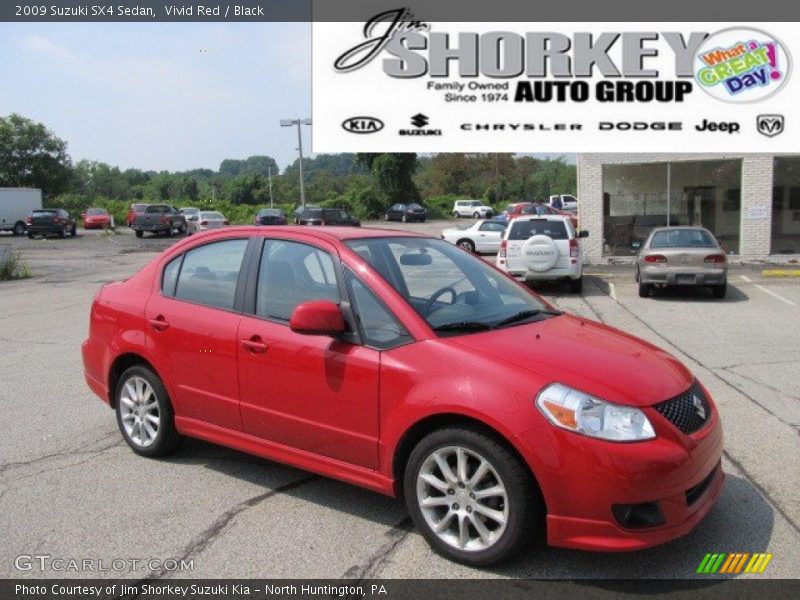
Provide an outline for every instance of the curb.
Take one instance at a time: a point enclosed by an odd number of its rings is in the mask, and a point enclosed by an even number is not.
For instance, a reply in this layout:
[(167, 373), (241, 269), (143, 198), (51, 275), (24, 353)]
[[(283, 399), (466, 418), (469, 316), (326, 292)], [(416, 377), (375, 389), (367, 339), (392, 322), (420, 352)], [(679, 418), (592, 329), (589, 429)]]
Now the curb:
[(800, 269), (767, 269), (762, 271), (762, 277), (770, 277), (774, 278), (785, 277), (800, 277)]

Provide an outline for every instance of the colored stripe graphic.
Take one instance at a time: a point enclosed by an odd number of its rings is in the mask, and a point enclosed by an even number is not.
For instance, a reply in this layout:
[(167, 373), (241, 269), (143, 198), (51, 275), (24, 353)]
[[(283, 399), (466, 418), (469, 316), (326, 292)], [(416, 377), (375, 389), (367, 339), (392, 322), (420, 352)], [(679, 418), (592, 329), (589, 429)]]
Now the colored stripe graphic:
[(774, 555), (770, 553), (706, 553), (698, 567), (696, 572), (700, 574), (737, 574), (742, 572), (747, 573), (763, 573)]

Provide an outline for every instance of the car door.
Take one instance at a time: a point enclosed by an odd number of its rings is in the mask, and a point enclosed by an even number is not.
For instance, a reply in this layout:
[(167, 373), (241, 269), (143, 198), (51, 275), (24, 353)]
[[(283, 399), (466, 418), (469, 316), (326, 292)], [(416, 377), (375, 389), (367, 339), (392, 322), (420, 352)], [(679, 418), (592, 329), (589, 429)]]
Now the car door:
[(237, 287), (245, 285), (239, 279), (248, 239), (228, 239), (196, 246), (164, 266), (160, 289), (153, 292), (145, 311), (148, 348), (165, 371), (164, 379), (170, 382), (176, 410), (180, 415), (230, 429), (241, 430), (237, 368), (238, 341), (237, 337), (241, 316), (236, 305)]
[(249, 302), (239, 330), (238, 366), (241, 389), (241, 409), (244, 431), (276, 443), (368, 468), (376, 468), (378, 463), (378, 392), (380, 352), (356, 343), (349, 337), (337, 339), (327, 336), (302, 335), (291, 330), (288, 323), (294, 308), (302, 302), (323, 299), (341, 304), (344, 293), (333, 248), (323, 247), (282, 239), (266, 239), (252, 280), (256, 282), (246, 296)]
[(499, 250), (505, 226), (501, 223), (492, 221), (485, 221), (478, 226), (476, 241), (476, 250), (480, 252), (490, 252), (495, 253)]

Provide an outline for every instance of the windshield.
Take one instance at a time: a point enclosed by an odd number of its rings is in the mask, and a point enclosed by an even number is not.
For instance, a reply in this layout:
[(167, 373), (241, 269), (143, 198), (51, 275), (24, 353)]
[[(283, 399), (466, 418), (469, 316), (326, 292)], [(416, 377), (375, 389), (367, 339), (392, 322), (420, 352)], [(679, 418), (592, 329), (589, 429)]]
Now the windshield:
[(650, 245), (651, 248), (689, 248), (694, 247), (709, 248), (716, 247), (716, 243), (709, 233), (703, 230), (693, 229), (675, 229), (655, 232)]
[(410, 305), (430, 326), (442, 335), (455, 335), (515, 324), (550, 315), (547, 306), (526, 290), (481, 260), (444, 241), (425, 238), (398, 237), (347, 240), (346, 244), (373, 267)]
[(535, 235), (545, 235), (554, 240), (566, 240), (569, 236), (564, 221), (549, 220), (543, 219), (535, 219), (531, 220), (518, 220), (514, 221), (508, 237), (510, 241), (526, 240)]

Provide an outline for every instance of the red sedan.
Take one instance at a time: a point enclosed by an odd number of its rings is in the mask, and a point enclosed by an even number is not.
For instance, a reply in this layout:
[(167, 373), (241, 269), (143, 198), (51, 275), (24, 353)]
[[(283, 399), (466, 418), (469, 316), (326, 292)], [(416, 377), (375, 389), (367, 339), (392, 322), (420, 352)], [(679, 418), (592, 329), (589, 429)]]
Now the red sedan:
[(606, 551), (635, 550), (666, 542), (688, 533), (711, 510), (724, 484), (720, 417), (708, 392), (679, 361), (653, 345), (599, 323), (557, 311), (529, 289), (447, 242), (400, 231), (314, 227), (230, 227), (181, 240), (128, 280), (103, 286), (92, 304), (89, 336), (82, 348), (86, 382), (101, 399), (115, 409), (122, 436), (135, 452), (152, 458), (173, 451), (183, 436), (200, 438), (405, 499), (414, 522), (435, 550), (464, 564), (489, 565), (510, 557), (544, 528), (551, 545)]
[(82, 215), (83, 225), (84, 229), (103, 229), (111, 226), (111, 218), (107, 210), (102, 208), (88, 208)]
[(129, 207), (126, 217), (126, 225), (129, 227), (133, 227), (137, 214), (138, 215), (144, 214), (146, 209), (149, 205), (145, 203), (134, 203)]

